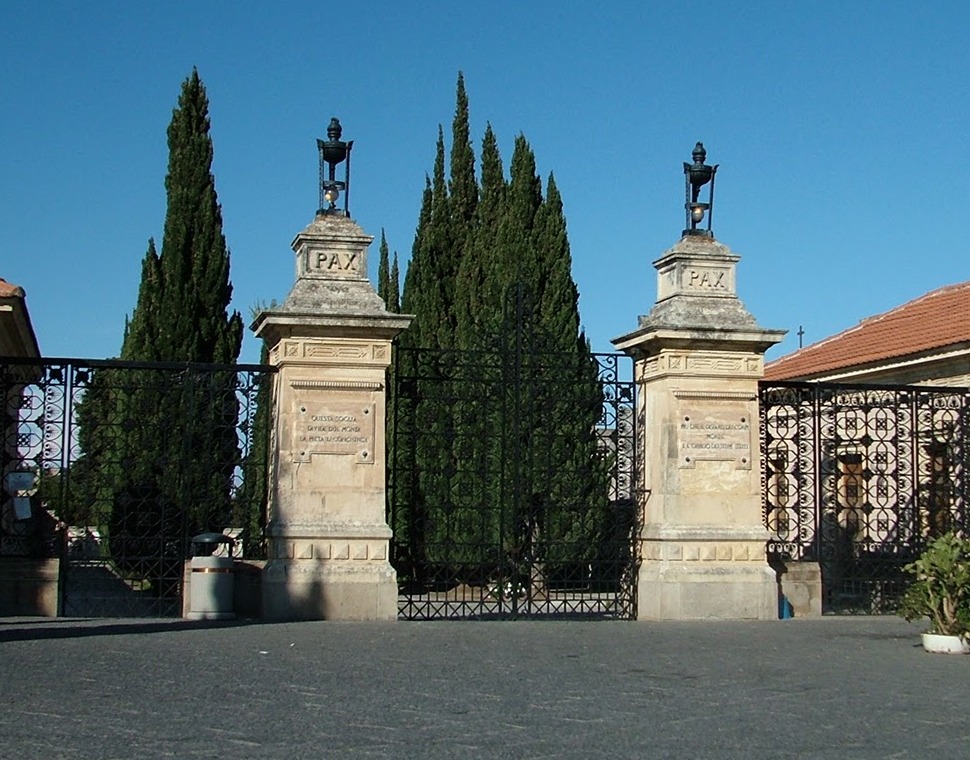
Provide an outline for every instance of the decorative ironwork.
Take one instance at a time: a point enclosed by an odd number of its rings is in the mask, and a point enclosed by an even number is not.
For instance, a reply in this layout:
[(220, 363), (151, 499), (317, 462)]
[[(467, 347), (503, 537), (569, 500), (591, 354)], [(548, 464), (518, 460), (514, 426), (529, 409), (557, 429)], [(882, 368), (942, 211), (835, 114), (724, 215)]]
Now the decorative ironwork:
[[(342, 128), (338, 119), (332, 118), (327, 130), (327, 140), (317, 140), (319, 160), (320, 205), (317, 214), (336, 213), (349, 217), (350, 161), (353, 141), (341, 141)], [(336, 179), (336, 165), (345, 162), (345, 175), (342, 181)], [(344, 201), (342, 211), (338, 209), (336, 203), (342, 193)]]
[(970, 389), (905, 386), (840, 385), (817, 383), (763, 382), (760, 389), (763, 472), (763, 502), (766, 525), (773, 536), (768, 546), (769, 554), (782, 560), (819, 562), (823, 577), (823, 609), (830, 611), (886, 611), (894, 609), (909, 580), (901, 567), (916, 558), (931, 538), (952, 529), (969, 530), (967, 468), (970, 461)]
[(70, 616), (177, 616), (181, 615), (182, 574), (192, 535), (203, 529), (234, 529), (250, 557), (261, 551), (261, 526), (265, 519), (267, 410), (257, 414), (257, 400), (274, 368), (252, 365), (154, 364), (96, 360), (0, 358), (0, 408), (3, 412), (0, 472), (25, 474), (14, 479), (28, 487), (4, 492), (0, 506), (0, 555), (62, 556), (62, 614)]
[(399, 615), (406, 619), (561, 617), (632, 619), (636, 613), (636, 582), (639, 559), (639, 510), (637, 506), (635, 388), (630, 357), (614, 354), (543, 352), (520, 300), (513, 325), (486, 349), (473, 351), (416, 349), (397, 345), (392, 373), (393, 391), (389, 421), (388, 492), (389, 523), (393, 529), (392, 560), (400, 580)]
[[(719, 165), (710, 166), (705, 163), (707, 154), (702, 142), (697, 142), (692, 153), (693, 163), (684, 162), (686, 227), (682, 234), (687, 235), (702, 235), (708, 237), (714, 237), (711, 228), (713, 212), (714, 184), (716, 173)], [(706, 202), (701, 202), (699, 198), (701, 189), (709, 183), (708, 198)], [(707, 220), (707, 229), (702, 229), (697, 226), (704, 220), (706, 214)]]

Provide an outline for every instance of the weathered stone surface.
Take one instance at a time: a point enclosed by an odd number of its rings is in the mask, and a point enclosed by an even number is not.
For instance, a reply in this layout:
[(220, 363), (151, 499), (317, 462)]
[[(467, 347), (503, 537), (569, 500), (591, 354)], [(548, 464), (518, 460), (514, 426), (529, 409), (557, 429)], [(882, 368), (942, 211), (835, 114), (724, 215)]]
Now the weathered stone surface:
[(21, 615), (56, 617), (59, 613), (60, 583), (60, 563), (58, 559), (36, 559), (24, 557), (0, 557), (0, 616)]
[(385, 521), (385, 452), (386, 370), (391, 361), (391, 340), (410, 323), (411, 316), (388, 313), (367, 278), (366, 250), (372, 239), (352, 221), (339, 215), (322, 214), (294, 239), (296, 257), (297, 281), (281, 307), (258, 314), (252, 329), (270, 345), (270, 362), (279, 368), (274, 378), (270, 484), (269, 558), (262, 577), (262, 616), (271, 619), (395, 620), (397, 615), (397, 576), (388, 561), (391, 532)]
[(296, 255), (296, 279), (293, 287), (279, 310), (284, 313), (311, 316), (329, 314), (361, 316), (386, 314), (385, 306), (367, 279), (367, 249), (374, 238), (365, 233), (354, 221), (338, 214), (321, 214), (293, 239), (292, 247)]
[(653, 264), (658, 272), (658, 300), (649, 315), (640, 318), (638, 329), (613, 341), (617, 347), (636, 357), (643, 475), (644, 510), (638, 612), (641, 619), (717, 619), (778, 617), (778, 591), (776, 575), (766, 562), (765, 547), (768, 534), (761, 520), (757, 383), (763, 372), (763, 351), (783, 337), (784, 331), (764, 330), (737, 297), (735, 267), (739, 259), (724, 245), (708, 238), (686, 237)]

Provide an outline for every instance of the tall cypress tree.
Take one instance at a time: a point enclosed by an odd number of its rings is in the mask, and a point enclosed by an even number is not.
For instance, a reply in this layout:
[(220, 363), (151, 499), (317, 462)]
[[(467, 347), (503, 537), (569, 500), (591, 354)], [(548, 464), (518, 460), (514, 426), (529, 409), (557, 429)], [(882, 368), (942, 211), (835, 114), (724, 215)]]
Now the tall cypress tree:
[(533, 483), (543, 484), (544, 510), (535, 552), (544, 559), (546, 572), (554, 579), (573, 576), (586, 569), (603, 548), (611, 517), (608, 510), (608, 463), (600, 455), (596, 433), (603, 401), (598, 382), (598, 369), (580, 325), (577, 288), (571, 274), (571, 256), (561, 198), (553, 174), (549, 175), (545, 196), (535, 216), (533, 229), (534, 267), (532, 282), (536, 328), (550, 357), (536, 374), (544, 378), (535, 392), (544, 413), (533, 421), (532, 435), (546, 443), (536, 451), (530, 475)]
[(389, 286), (386, 303), (388, 311), (396, 313), (400, 313), (401, 309), (400, 275), (397, 250), (395, 251), (389, 274)]
[(243, 325), (239, 312), (227, 313), (233, 291), (229, 277), (230, 257), (222, 230), (222, 218), (211, 168), (213, 156), (207, 94), (197, 72), (194, 68), (189, 78), (185, 81), (168, 130), (169, 164), (165, 183), (168, 202), (160, 264), (162, 283), (158, 310), (159, 320), (154, 349), (159, 358), (170, 361), (230, 363), (236, 360), (241, 345)]
[(488, 123), (482, 142), (481, 167), (481, 186), (467, 246), (459, 265), (456, 299), (457, 345), (466, 350), (483, 348), (481, 342), (490, 311), (494, 311), (497, 296), (486, 291), (487, 278), (493, 267), (492, 262), (495, 257), (499, 225), (504, 211), (506, 187), (501, 157), (492, 127)]
[[(171, 373), (115, 370), (93, 382), (81, 422), (81, 445), (89, 461), (79, 471), (91, 470), (106, 483), (100, 510), (106, 519), (111, 550), (116, 557), (144, 554), (153, 542), (206, 529), (221, 530), (230, 521), (233, 471), (239, 462), (236, 425), (238, 414), (234, 370), (203, 374), (186, 371), (173, 383)], [(184, 82), (168, 130), (169, 164), (166, 178), (167, 208), (161, 254), (151, 240), (143, 261), (137, 303), (125, 327), (121, 358), (134, 361), (231, 364), (237, 360), (242, 338), (242, 320), (238, 312), (228, 313), (232, 290), (229, 279), (230, 257), (222, 230), (222, 218), (211, 169), (213, 155), (206, 91), (196, 69)], [(166, 571), (159, 565), (143, 572), (158, 577)]]
[[(606, 501), (606, 482), (598, 476), (595, 428), (602, 401), (588, 344), (579, 328), (578, 293), (570, 272), (571, 260), (560, 194), (551, 175), (545, 198), (531, 147), (523, 135), (517, 136), (507, 182), (492, 126), (487, 126), (482, 143), (480, 186), (475, 180), (464, 79), (458, 75), (449, 182), (444, 181), (445, 151), (440, 127), (433, 174), (426, 187), (402, 299), (403, 311), (417, 315), (412, 329), (403, 335), (399, 345), (422, 347), (426, 352), (408, 404), (421, 434), (395, 444), (414, 461), (411, 489), (396, 507), (395, 533), (409, 536), (410, 562), (425, 562), (436, 572), (456, 572), (493, 562), (492, 568), (539, 557), (554, 576), (565, 577), (577, 563), (584, 567), (598, 544), (600, 516), (590, 517), (589, 506)], [(525, 500), (514, 509), (496, 510), (512, 493)], [(487, 365), (475, 364), (470, 350), (489, 357)], [(575, 542), (568, 551), (551, 549), (565, 541)], [(520, 380), (529, 387), (509, 388)], [(440, 353), (457, 347), (462, 353)]]
[(393, 262), (390, 262), (389, 251), (384, 230), (382, 228), (379, 252), (378, 277), (378, 285), (377, 292), (384, 302), (388, 312), (397, 313), (401, 312), (400, 297), (399, 269), (397, 252), (394, 253)]
[(388, 302), (390, 296), (391, 284), (390, 285), (391, 275), (389, 261), (389, 251), (384, 230), (382, 227), (381, 236), (381, 241), (379, 249), (378, 276), (378, 282), (377, 291), (378, 295), (384, 302), (386, 307), (390, 312), (391, 308)]
[(431, 263), (427, 260), (429, 256), (427, 240), (430, 234), (433, 191), (430, 178), (426, 176), (419, 216), (412, 248), (410, 262), (406, 272), (401, 297), (401, 307), (403, 312), (415, 316), (408, 330), (397, 339), (402, 346), (421, 347), (428, 345), (430, 328), (425, 326), (429, 321), (426, 307), (428, 286), (426, 282), (431, 276)]
[[(452, 143), (449, 184), (450, 238), (454, 249), (451, 255), (452, 263), (452, 276), (457, 277), (461, 261), (466, 255), (466, 251), (470, 242), (478, 199), (478, 186), (475, 176), (475, 158), (470, 136), (468, 104), (463, 75), (459, 72), (456, 93), (456, 108), (452, 126)], [(459, 295), (455, 292), (454, 299)]]

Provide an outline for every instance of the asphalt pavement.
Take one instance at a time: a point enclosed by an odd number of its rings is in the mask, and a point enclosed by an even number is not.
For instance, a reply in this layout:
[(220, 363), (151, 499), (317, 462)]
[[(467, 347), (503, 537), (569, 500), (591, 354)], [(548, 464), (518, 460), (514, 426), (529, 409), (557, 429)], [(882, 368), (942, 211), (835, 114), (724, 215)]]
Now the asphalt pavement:
[(291, 623), (0, 619), (0, 758), (73, 758), (458, 758), (970, 758), (970, 656), (928, 655), (918, 646), (919, 627), (893, 617), (824, 618), (760, 622), (577, 622)]

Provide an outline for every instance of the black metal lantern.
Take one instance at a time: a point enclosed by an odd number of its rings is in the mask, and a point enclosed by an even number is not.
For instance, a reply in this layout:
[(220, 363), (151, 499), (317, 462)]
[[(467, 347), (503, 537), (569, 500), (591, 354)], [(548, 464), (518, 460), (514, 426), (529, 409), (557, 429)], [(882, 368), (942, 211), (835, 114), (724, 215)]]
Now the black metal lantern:
[[(683, 232), (684, 235), (701, 235), (714, 238), (711, 228), (713, 211), (714, 181), (718, 165), (710, 166), (704, 163), (706, 159), (706, 150), (701, 142), (697, 142), (692, 154), (693, 164), (684, 163), (686, 228)], [(699, 200), (701, 189), (709, 184), (707, 202)], [(706, 230), (700, 227), (706, 216), (707, 222)]]
[[(348, 203), (349, 199), (350, 157), (353, 141), (341, 142), (342, 128), (338, 119), (332, 118), (327, 130), (327, 141), (317, 139), (319, 155), (320, 205), (317, 214), (342, 214), (349, 217)], [(345, 161), (345, 173), (342, 181), (336, 179), (336, 166)], [(338, 208), (337, 203), (342, 194), (343, 200), (343, 209)]]

